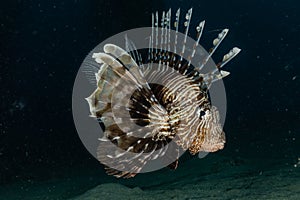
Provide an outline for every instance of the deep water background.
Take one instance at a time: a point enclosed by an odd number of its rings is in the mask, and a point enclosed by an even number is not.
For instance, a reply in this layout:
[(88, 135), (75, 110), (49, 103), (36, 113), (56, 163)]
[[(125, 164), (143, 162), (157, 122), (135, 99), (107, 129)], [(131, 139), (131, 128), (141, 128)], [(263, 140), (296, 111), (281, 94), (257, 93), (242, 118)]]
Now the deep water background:
[[(213, 30), (221, 28), (229, 28), (230, 32), (220, 49), (226, 51), (235, 46), (241, 47), (242, 53), (225, 67), (232, 74), (223, 81), (226, 87), (228, 112), (224, 129), (227, 137), (226, 149), (211, 156), (230, 156), (234, 163), (244, 159), (249, 160), (259, 157), (266, 163), (271, 159), (276, 159), (284, 164), (293, 166), (300, 156), (300, 40), (300, 2), (295, 0), (258, 0), (202, 1), (196, 0), (174, 1), (170, 0), (160, 1), (123, 1), (119, 0), (109, 1), (90, 1), (84, 0), (62, 1), (17, 1), (13, 0), (0, 2), (0, 109), (0, 186), (7, 187), (17, 184), (32, 184), (52, 180), (63, 180), (73, 185), (69, 192), (69, 196), (79, 194), (96, 185), (106, 182), (116, 182), (132, 187), (147, 188), (151, 184), (144, 180), (150, 177), (160, 177), (162, 173), (177, 173), (165, 170), (139, 175), (136, 179), (120, 180), (105, 175), (103, 168), (85, 149), (78, 136), (73, 122), (71, 106), (73, 85), (77, 71), (86, 55), (99, 43), (108, 37), (131, 28), (150, 26), (152, 12), (165, 10), (169, 8), (186, 10), (193, 6), (193, 23), (206, 19), (202, 45), (207, 49), (211, 46), (211, 40), (204, 40), (218, 34)], [(216, 55), (222, 56), (222, 52)]]

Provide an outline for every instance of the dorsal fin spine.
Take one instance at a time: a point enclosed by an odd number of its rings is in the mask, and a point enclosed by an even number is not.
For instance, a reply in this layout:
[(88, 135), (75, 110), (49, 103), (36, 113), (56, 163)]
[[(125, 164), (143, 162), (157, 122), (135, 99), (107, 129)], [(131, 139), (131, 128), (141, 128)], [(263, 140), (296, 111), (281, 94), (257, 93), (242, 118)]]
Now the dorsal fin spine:
[(218, 37), (213, 40), (213, 46), (210, 51), (208, 55), (204, 60), (202, 64), (201, 62), (200, 69), (201, 70), (208, 61), (219, 46), (226, 36), (229, 30), (230, 29), (223, 29), (218, 35)]
[(158, 49), (158, 12), (157, 10), (155, 17), (155, 54), (157, 57)]
[(193, 58), (196, 52), (196, 50), (199, 44), (203, 31), (205, 23), (205, 20), (199, 23), (199, 26), (196, 27), (197, 35), (197, 40), (194, 45), (193, 47), (193, 51), (188, 62), (188, 66), (190, 66), (192, 58)]
[(192, 9), (193, 8), (189, 9), (185, 16), (186, 20), (184, 23), (185, 28), (186, 26), (185, 33), (183, 44), (182, 50), (180, 54), (180, 58), (181, 56), (180, 61), (184, 60), (183, 59), (183, 57), (185, 50), (186, 43), (189, 30), (190, 23), (192, 15)]
[(176, 33), (175, 35), (174, 48), (174, 52), (176, 55), (177, 51), (177, 47), (178, 33), (179, 26), (180, 14), (180, 8), (179, 8), (176, 13), (176, 20), (174, 24)]

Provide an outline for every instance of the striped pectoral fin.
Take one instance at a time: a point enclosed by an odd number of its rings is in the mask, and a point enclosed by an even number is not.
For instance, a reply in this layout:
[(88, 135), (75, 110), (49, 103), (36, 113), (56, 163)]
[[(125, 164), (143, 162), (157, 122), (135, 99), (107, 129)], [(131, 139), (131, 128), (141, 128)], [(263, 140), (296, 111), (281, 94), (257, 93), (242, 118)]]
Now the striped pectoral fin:
[(104, 63), (112, 69), (115, 73), (117, 75), (121, 78), (125, 76), (129, 77), (131, 81), (132, 80), (135, 84), (139, 83), (137, 81), (131, 73), (129, 73), (127, 69), (115, 58), (111, 56), (106, 53), (94, 53), (93, 56), (94, 59), (100, 64)]
[[(148, 84), (141, 71), (139, 67), (135, 61), (130, 55), (130, 54), (120, 47), (113, 44), (106, 44), (104, 47), (104, 52), (112, 55), (122, 63), (130, 74), (136, 79), (138, 85), (147, 86), (147, 84)], [(149, 87), (148, 85), (148, 89), (150, 89)]]
[[(110, 109), (111, 101), (111, 97), (114, 89), (113, 85), (115, 85), (120, 78), (107, 64), (103, 64), (100, 68), (100, 69), (97, 74), (96, 72), (97, 87), (95, 91), (88, 97), (85, 99), (88, 101), (90, 109), (91, 116), (96, 116), (96, 112), (97, 113), (107, 110), (108, 106)], [(99, 115), (96, 117), (100, 117)]]
[(110, 66), (116, 74), (118, 74), (120, 78), (119, 83), (113, 86), (117, 87), (118, 84), (122, 87), (127, 86), (133, 87), (139, 90), (142, 95), (147, 95), (147, 97), (151, 96), (151, 101), (157, 102), (157, 100), (153, 93), (140, 68), (133, 59), (126, 51), (119, 47), (113, 44), (105, 44), (104, 49), (105, 53), (94, 54), (94, 58), (95, 58), (97, 62), (101, 63), (103, 62)]
[[(140, 76), (138, 76), (129, 70), (125, 67), (117, 60), (113, 57), (105, 53), (98, 53), (93, 56), (97, 62), (101, 63), (105, 63), (103, 67), (106, 67), (105, 72), (98, 73), (98, 87), (100, 91), (98, 98), (102, 99), (103, 94), (104, 95), (111, 97), (114, 90), (115, 91), (114, 95), (119, 99), (123, 99), (128, 100), (135, 90), (139, 90), (141, 95), (145, 98), (150, 99), (147, 97), (151, 96), (154, 101), (155, 98), (151, 91), (147, 86), (145, 79), (141, 85), (140, 79), (141, 81)], [(130, 96), (126, 99), (125, 95)]]
[[(109, 175), (113, 175), (117, 177), (124, 177), (129, 175), (130, 176), (134, 174), (136, 174), (140, 172), (146, 162), (146, 161), (141, 154), (141, 156), (137, 156), (136, 154), (132, 152), (132, 148), (128, 147), (127, 151), (119, 147), (119, 144), (109, 140), (107, 141), (100, 141), (98, 148), (97, 155), (98, 160), (104, 165), (106, 166), (106, 170)], [(136, 156), (136, 158), (133, 157)]]
[[(99, 144), (98, 153), (98, 159), (101, 163), (105, 165), (107, 170), (107, 173), (113, 175), (117, 177), (122, 177), (127, 178), (135, 176), (136, 174), (141, 172), (144, 167), (154, 155), (152, 155), (154, 151), (149, 153), (146, 153), (142, 151), (138, 153), (136, 153), (132, 152), (131, 147), (129, 147), (129, 151), (120, 150), (116, 150), (114, 154), (112, 155), (107, 152), (107, 148), (111, 148), (111, 146), (105, 145), (102, 143), (103, 144)], [(118, 147), (113, 147), (116, 148)]]
[(105, 85), (106, 86), (110, 88), (114, 88), (113, 87), (117, 82), (120, 78), (121, 77), (120, 74), (116, 73), (113, 68), (109, 67), (110, 66), (106, 64), (102, 64), (102, 65), (99, 71), (95, 74), (97, 82), (97, 84), (98, 88), (102, 89)]
[(105, 170), (108, 175), (112, 175), (118, 178), (131, 178), (135, 176), (136, 174), (137, 173), (132, 173), (125, 171), (121, 171), (111, 168), (107, 166), (105, 166)]
[[(111, 104), (107, 93), (103, 92), (97, 88), (90, 96), (86, 98), (87, 101), (89, 105), (90, 111), (90, 116), (93, 117), (99, 118), (105, 112), (111, 111)], [(98, 97), (100, 96), (101, 98)]]
[[(100, 162), (106, 166), (107, 173), (113, 175), (117, 177), (122, 177), (127, 178), (135, 176), (135, 174), (140, 173), (144, 167), (150, 160), (155, 159), (162, 153), (161, 151), (155, 152), (158, 149), (164, 146), (158, 142), (153, 141), (150, 137), (137, 137), (131, 133), (122, 131), (118, 125), (114, 124), (106, 127), (105, 130), (105, 136), (99, 140), (99, 143), (97, 151), (97, 157)], [(144, 134), (148, 134), (144, 132)], [(148, 135), (151, 136), (151, 134)]]

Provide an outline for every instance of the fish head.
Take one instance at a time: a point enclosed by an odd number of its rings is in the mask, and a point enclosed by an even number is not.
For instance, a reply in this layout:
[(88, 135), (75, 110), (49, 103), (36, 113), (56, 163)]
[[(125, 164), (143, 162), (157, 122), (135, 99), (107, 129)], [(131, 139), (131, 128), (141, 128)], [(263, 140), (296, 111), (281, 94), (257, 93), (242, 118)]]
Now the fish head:
[(220, 122), (220, 119), (219, 112), (216, 107), (212, 106), (211, 108), (205, 111), (205, 113), (200, 116), (201, 120), (199, 126), (199, 128), (196, 133), (193, 139), (191, 146), (189, 147), (189, 151), (193, 154), (195, 154), (201, 152), (215, 152), (224, 148), (225, 142), (225, 134), (223, 130), (222, 125)]

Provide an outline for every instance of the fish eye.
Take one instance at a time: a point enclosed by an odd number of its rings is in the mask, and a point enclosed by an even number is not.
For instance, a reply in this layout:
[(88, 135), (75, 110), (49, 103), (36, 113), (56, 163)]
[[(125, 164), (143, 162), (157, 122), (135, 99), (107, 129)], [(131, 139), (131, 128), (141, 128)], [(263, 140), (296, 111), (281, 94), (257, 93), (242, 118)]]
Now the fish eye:
[(200, 113), (199, 117), (200, 116), (201, 117), (205, 115), (205, 111), (201, 110)]
[(198, 108), (198, 109), (197, 113), (200, 119), (201, 118), (207, 113), (203, 110), (204, 109)]

